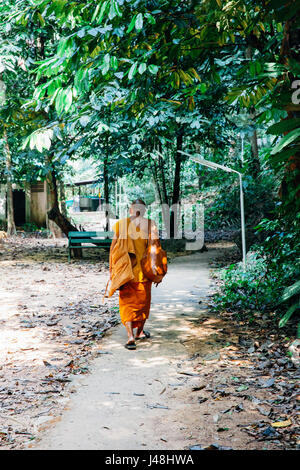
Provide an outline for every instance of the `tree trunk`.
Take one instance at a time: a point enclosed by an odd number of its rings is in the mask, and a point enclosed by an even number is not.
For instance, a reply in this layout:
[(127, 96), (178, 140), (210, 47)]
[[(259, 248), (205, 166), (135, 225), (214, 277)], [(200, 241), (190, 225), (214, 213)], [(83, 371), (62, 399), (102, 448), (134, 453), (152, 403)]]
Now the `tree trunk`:
[(157, 192), (159, 198), (160, 204), (163, 204), (163, 198), (162, 193), (159, 182), (157, 167), (157, 163), (154, 161), (152, 161), (151, 168), (152, 166), (152, 171), (155, 184)]
[[(182, 150), (183, 142), (183, 131), (180, 129), (176, 137), (176, 145), (175, 166), (175, 170), (173, 186), (172, 206), (178, 205), (180, 197), (180, 184), (181, 174), (182, 158), (182, 154), (178, 151)], [(177, 235), (178, 224), (179, 208), (174, 206), (172, 211), (171, 209), (170, 220), (170, 237), (173, 238)]]
[(60, 191), (60, 201), (61, 213), (66, 217), (67, 217), (66, 200), (65, 187), (63, 179), (62, 181), (61, 179), (59, 183)]
[[(151, 152), (149, 152), (148, 156), (155, 186), (156, 192), (156, 196), (158, 199), (161, 206), (163, 227), (164, 227), (167, 233), (167, 236), (169, 236), (169, 219), (170, 215), (168, 205), (168, 196), (166, 190), (166, 185), (164, 185), (164, 189), (160, 186), (164, 184), (160, 180), (162, 179), (162, 175), (159, 175), (159, 166), (161, 172), (163, 168), (161, 163), (157, 163), (154, 159), (151, 158)], [(161, 161), (162, 157), (158, 156)], [(155, 148), (154, 146), (153, 152), (155, 152)]]
[[(77, 227), (74, 226), (61, 212), (59, 207), (57, 183), (54, 168), (47, 174), (47, 182), (49, 186), (50, 196), (49, 200), (50, 208), (47, 213), (49, 220), (53, 221), (62, 231), (68, 238), (69, 231), (78, 231)], [(73, 249), (74, 256), (77, 258), (82, 258), (82, 251), (79, 247), (78, 249)], [(49, 158), (48, 162), (51, 166), (51, 161)]]
[(104, 182), (104, 191), (105, 211), (105, 216), (106, 220), (105, 231), (109, 231), (110, 230), (109, 211), (109, 188), (108, 169), (108, 157), (107, 152), (104, 158), (103, 174)]
[(70, 231), (78, 231), (78, 229), (73, 225), (70, 222), (60, 211), (58, 206), (56, 205), (55, 205), (47, 212), (48, 216), (49, 219), (56, 223), (57, 226), (61, 229), (63, 233), (67, 236)]
[(202, 182), (202, 175), (201, 171), (200, 164), (196, 164), (195, 169), (198, 180), (198, 188), (199, 192), (201, 190)]
[[(250, 166), (251, 172), (254, 177), (260, 176), (259, 175), (261, 170), (259, 157), (258, 146), (257, 135), (256, 128), (253, 133), (250, 137), (251, 151), (252, 160)], [(253, 108), (250, 112), (250, 117), (254, 124), (255, 120), (255, 111)]]
[[(196, 164), (195, 167), (195, 171), (198, 178), (198, 190), (201, 191), (202, 187), (203, 178), (203, 174), (202, 169), (200, 164)], [(203, 150), (202, 152), (202, 147), (200, 144), (194, 143), (195, 151), (199, 153), (200, 155), (204, 155), (205, 157), (205, 146), (203, 146)]]
[(54, 221), (66, 236), (68, 236), (69, 231), (77, 231), (77, 228), (73, 225), (71, 223), (61, 212), (59, 207), (58, 196), (57, 183), (55, 173), (53, 169), (47, 176), (47, 181), (49, 185), (50, 193), (50, 208), (47, 213), (50, 220)]
[(7, 199), (7, 231), (8, 235), (13, 236), (11, 235), (16, 235), (16, 228), (14, 218), (13, 198), (12, 181), (11, 175), (12, 159), (8, 140), (7, 131), (5, 127), (3, 133), (5, 149), (6, 157), (6, 161), (7, 181), (6, 185)]
[(158, 164), (160, 171), (162, 183), (162, 202), (166, 204), (169, 204), (169, 200), (167, 192), (166, 183), (165, 171), (165, 167), (163, 159), (160, 154), (163, 154), (162, 153), (162, 147), (160, 143), (159, 145), (159, 149), (160, 155), (159, 153), (158, 156)]
[[(168, 196), (166, 190), (165, 179), (164, 170), (161, 162), (159, 161), (158, 165), (154, 160), (153, 166), (155, 170), (155, 178), (156, 184), (158, 191), (161, 205), (163, 226), (165, 228), (168, 238), (170, 235), (170, 213), (168, 200)], [(159, 176), (158, 168), (160, 168), (161, 178)], [(162, 159), (159, 155), (159, 160), (163, 160)], [(160, 185), (161, 182), (161, 187)]]
[[(250, 164), (250, 169), (251, 173), (255, 178), (259, 175), (261, 170), (260, 165), (259, 155), (258, 148), (257, 133), (255, 128), (250, 138), (252, 160)], [(256, 115), (254, 107), (253, 106), (250, 110), (249, 115), (254, 126), (255, 126), (255, 119)], [(252, 47), (248, 46), (246, 50), (246, 58), (252, 60)]]

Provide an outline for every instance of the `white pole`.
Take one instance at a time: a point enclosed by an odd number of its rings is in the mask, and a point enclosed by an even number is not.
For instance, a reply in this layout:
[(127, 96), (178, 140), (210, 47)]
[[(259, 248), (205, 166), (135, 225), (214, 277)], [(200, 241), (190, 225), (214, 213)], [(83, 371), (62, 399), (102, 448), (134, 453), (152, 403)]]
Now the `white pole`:
[(242, 184), (242, 174), (239, 172), (223, 165), (217, 164), (214, 162), (209, 161), (201, 158), (197, 155), (193, 156), (193, 155), (186, 153), (188, 152), (179, 151), (179, 152), (188, 156), (194, 161), (199, 163), (210, 168), (217, 169), (221, 169), (228, 172), (233, 172), (239, 175), (240, 187), (240, 198), (241, 220), (241, 226), (242, 244), (243, 266), (244, 271), (246, 271), (246, 247), (245, 224), (244, 201), (243, 187)]
[(242, 176), (239, 172), (240, 188), (240, 197), (241, 217), (241, 224), (242, 244), (243, 264), (243, 268), (245, 272), (246, 270), (246, 246), (245, 227), (245, 223), (244, 204), (244, 197), (242, 183)]
[(241, 137), (242, 141), (242, 147), (241, 158), (242, 164), (243, 166), (244, 160), (244, 136), (242, 133)]

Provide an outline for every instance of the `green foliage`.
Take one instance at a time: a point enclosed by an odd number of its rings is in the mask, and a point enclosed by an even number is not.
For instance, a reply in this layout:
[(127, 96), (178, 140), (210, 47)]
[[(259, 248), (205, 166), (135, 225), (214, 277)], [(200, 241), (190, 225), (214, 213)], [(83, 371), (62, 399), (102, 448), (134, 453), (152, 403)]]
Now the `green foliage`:
[(33, 232), (40, 231), (40, 228), (34, 223), (29, 222), (25, 223), (22, 227), (25, 232)]
[(291, 305), (285, 314), (281, 319), (279, 323), (279, 327), (283, 327), (288, 321), (294, 312), (296, 312), (300, 307), (300, 281), (297, 281), (297, 282), (285, 289), (282, 296), (280, 300), (280, 303), (288, 301), (292, 299), (293, 304)]
[(300, 243), (299, 230), (300, 212), (296, 216), (290, 219), (281, 218), (272, 220), (263, 219), (257, 227), (257, 231), (263, 231), (268, 233), (263, 246), (264, 253), (267, 257), (268, 263), (271, 269), (277, 270), (281, 271), (284, 279), (287, 280), (287, 273), (291, 274), (290, 269), (294, 273), (286, 283), (286, 287), (291, 284), (291, 280), (296, 279), (300, 271)]
[[(300, 265), (300, 244), (299, 229), (300, 213), (294, 220), (287, 222), (281, 219), (271, 220), (263, 219), (258, 226), (258, 231), (265, 231), (269, 234), (263, 244), (259, 247), (254, 247), (256, 252), (247, 254), (247, 269), (244, 273), (241, 263), (231, 265), (220, 273), (222, 284), (218, 293), (215, 297), (217, 309), (228, 309), (238, 312), (240, 316), (245, 316), (250, 310), (270, 311), (275, 310), (282, 317), (279, 323), (280, 327), (284, 326), (292, 315), (299, 307), (299, 287)], [(290, 305), (287, 311), (282, 316), (283, 307), (282, 302)]]
[[(261, 251), (249, 258), (250, 270), (243, 274), (239, 266), (231, 267), (226, 275), (224, 302), (232, 308), (274, 308), (284, 288), (297, 281), (299, 244), (295, 221), (299, 221), (299, 178), (300, 132), (299, 105), (291, 103), (292, 85), (300, 70), (298, 45), (295, 41), (299, 27), (299, 2), (286, 0), (223, 2), (219, 0), (190, 1), (92, 0), (81, 2), (62, 0), (3, 0), (0, 9), (0, 74), (6, 89), (6, 97), (0, 96), (0, 138), (6, 133), (13, 160), (12, 168), (6, 169), (4, 158), (0, 156), (0, 175), (3, 182), (9, 176), (14, 182), (42, 180), (52, 171), (58, 178), (63, 176), (73, 160), (89, 158), (96, 162), (99, 181), (109, 187), (119, 178), (126, 178), (129, 197), (144, 194), (150, 203), (155, 198), (170, 202), (175, 195), (190, 196), (196, 181), (204, 194), (213, 188), (218, 194), (206, 210), (206, 228), (219, 228), (221, 224), (237, 227), (240, 223), (239, 186), (234, 176), (202, 169), (177, 154), (178, 137), (182, 136), (183, 149), (243, 172), (244, 179), (246, 222), (249, 227), (258, 224), (266, 239)], [(255, 130), (265, 142), (259, 150), (259, 158), (253, 147), (253, 138)], [(245, 139), (245, 156), (241, 165), (239, 137), (242, 133)], [(274, 296), (270, 296), (272, 282), (276, 282)], [(276, 206), (279, 188), (282, 203)], [(154, 154), (157, 149), (162, 150), (162, 158)]]
[[(240, 188), (238, 179), (236, 177), (230, 178), (226, 175), (227, 179), (220, 184), (222, 190), (216, 193), (210, 205), (205, 210), (205, 225), (207, 229), (213, 229), (223, 227), (240, 228), (241, 221), (240, 204)], [(245, 216), (246, 226), (252, 227), (258, 223), (263, 217), (270, 216), (274, 210), (276, 198), (275, 191), (276, 188), (274, 180), (271, 175), (262, 175), (257, 180), (250, 175), (246, 175), (243, 182), (244, 196)]]
[(298, 281), (291, 286), (286, 289), (285, 290), (281, 299), (281, 302), (288, 300), (296, 295), (298, 295), (300, 292), (300, 281)]
[(247, 317), (251, 311), (271, 311), (276, 305), (281, 294), (281, 278), (279, 273), (269, 271), (267, 261), (263, 254), (254, 252), (247, 255), (247, 269), (244, 273), (242, 263), (233, 264), (220, 271), (220, 277), (222, 284), (220, 290), (214, 297), (214, 302), (217, 309), (223, 310), (236, 311), (240, 317)]

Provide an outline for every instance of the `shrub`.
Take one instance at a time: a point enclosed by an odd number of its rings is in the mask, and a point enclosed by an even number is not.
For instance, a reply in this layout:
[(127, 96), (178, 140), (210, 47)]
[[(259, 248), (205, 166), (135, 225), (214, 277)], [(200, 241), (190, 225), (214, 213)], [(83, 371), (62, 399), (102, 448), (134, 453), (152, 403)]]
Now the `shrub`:
[(221, 286), (219, 291), (214, 297), (214, 301), (217, 309), (221, 310), (225, 309), (238, 312), (256, 310), (271, 310), (279, 300), (281, 293), (280, 288), (274, 290), (274, 286), (278, 285), (279, 279), (278, 273), (269, 271), (266, 258), (260, 252), (251, 252), (247, 254), (247, 268), (244, 273), (243, 266), (241, 262), (229, 266), (219, 271), (219, 275), (221, 282)]
[(282, 319), (278, 326), (283, 326), (293, 313), (297, 311), (295, 304), (295, 298), (299, 291), (292, 287), (298, 284), (300, 269), (300, 261), (299, 257), (300, 249), (299, 225), (300, 214), (288, 220), (277, 219), (272, 221), (264, 218), (256, 229), (265, 231), (269, 234), (262, 245), (253, 247), (254, 251), (247, 254), (247, 269), (244, 273), (242, 263), (233, 264), (219, 271), (221, 283), (220, 289), (214, 297), (215, 309), (235, 311), (241, 315), (245, 315), (250, 311), (256, 310), (263, 311), (276, 311), (276, 318), (281, 315)]
[[(205, 208), (205, 225), (207, 229), (213, 229), (222, 227), (240, 227), (241, 220), (240, 205), (240, 187), (237, 179), (232, 183), (229, 179), (228, 183), (224, 183), (220, 191), (216, 194), (214, 199), (211, 204)], [(252, 176), (248, 175), (243, 178), (246, 226), (250, 227), (257, 224), (263, 218), (270, 215), (275, 208), (274, 195), (274, 183), (266, 177), (256, 181)]]
[(40, 228), (34, 223), (30, 222), (26, 222), (23, 226), (23, 230), (26, 232), (31, 232), (40, 231)]

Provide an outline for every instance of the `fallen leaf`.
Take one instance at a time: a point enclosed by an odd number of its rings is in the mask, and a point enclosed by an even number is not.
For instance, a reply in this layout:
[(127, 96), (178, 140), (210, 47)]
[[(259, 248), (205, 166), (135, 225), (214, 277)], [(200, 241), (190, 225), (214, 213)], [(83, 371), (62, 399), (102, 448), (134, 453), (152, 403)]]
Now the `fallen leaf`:
[(291, 425), (292, 425), (292, 423), (290, 419), (289, 420), (276, 422), (275, 423), (271, 423), (271, 426), (275, 428), (280, 428), (287, 427)]
[(217, 429), (217, 432), (222, 432), (230, 430), (228, 429), (230, 428), (225, 428), (221, 427)]
[(194, 387), (193, 386), (192, 391), (199, 391), (206, 387), (206, 385), (199, 385), (201, 386)]
[(260, 385), (262, 388), (266, 388), (270, 387), (274, 385), (275, 381), (273, 378), (268, 379), (270, 380), (264, 381), (260, 380)]
[(147, 404), (147, 407), (151, 409), (156, 408), (163, 409), (167, 409), (168, 411), (169, 407), (163, 405), (157, 404), (150, 404), (152, 405)]
[(205, 397), (200, 397), (199, 396), (198, 401), (200, 404), (205, 402), (209, 399)]

